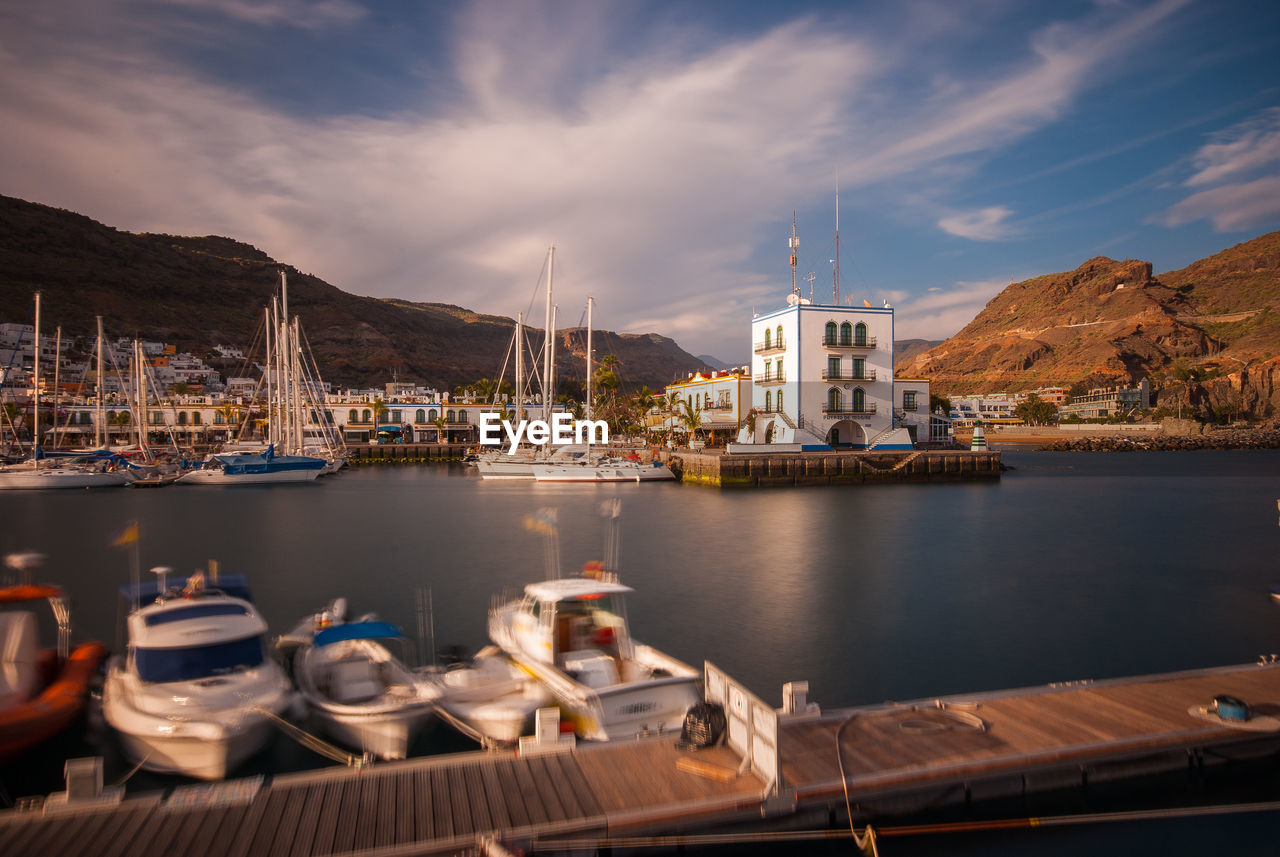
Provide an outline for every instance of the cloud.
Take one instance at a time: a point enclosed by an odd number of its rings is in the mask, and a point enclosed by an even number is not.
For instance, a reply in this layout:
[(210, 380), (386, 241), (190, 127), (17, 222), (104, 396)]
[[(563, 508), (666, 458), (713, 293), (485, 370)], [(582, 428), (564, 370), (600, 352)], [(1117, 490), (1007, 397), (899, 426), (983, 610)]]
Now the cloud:
[(911, 338), (938, 340), (949, 338), (969, 323), (991, 300), (1008, 286), (1002, 279), (970, 282), (958, 282), (952, 287), (935, 291), (931, 289), (920, 297), (908, 300), (895, 306), (896, 327), (895, 336), (900, 339)]
[(1273, 107), (1250, 119), (1220, 133), (1216, 141), (1201, 148), (1193, 158), (1197, 172), (1186, 181), (1187, 186), (1194, 187), (1215, 184), (1225, 179), (1247, 173), (1280, 161), (1280, 107)]
[(1013, 213), (1010, 209), (1000, 206), (993, 206), (974, 211), (951, 215), (938, 221), (938, 226), (947, 233), (961, 237), (981, 241), (996, 241), (1008, 238), (1012, 231), (1003, 221)]
[(1168, 226), (1179, 226), (1201, 219), (1209, 219), (1217, 231), (1222, 232), (1247, 229), (1280, 218), (1280, 176), (1272, 176), (1241, 184), (1226, 185), (1197, 193), (1176, 204), (1165, 214), (1164, 221)]
[[(698, 351), (730, 354), (747, 340), (750, 307), (777, 304), (789, 284), (782, 251), (771, 268), (762, 250), (781, 214), (829, 189), (836, 165), (844, 188), (900, 190), (902, 183), (933, 180), (958, 155), (988, 154), (1053, 122), (1120, 54), (1135, 51), (1155, 26), (1183, 4), (1173, 0), (1138, 9), (1103, 7), (1077, 23), (1053, 25), (1008, 46), (1009, 62), (996, 73), (955, 72), (935, 78), (918, 99), (884, 100), (901, 76), (945, 43), (946, 31), (911, 31), (898, 40), (812, 16), (731, 37), (612, 4), (474, 4), (432, 20), (446, 55), (384, 57), (406, 91), (398, 109), (369, 117), (355, 103), (340, 114), (305, 115), (252, 96), (232, 70), (185, 62), (166, 37), (181, 13), (198, 18), (182, 35), (223, 43), (247, 24), (297, 29), (360, 28), (369, 18), (355, 2), (173, 0), (164, 16), (149, 15), (158, 5), (81, 3), (83, 21), (62, 20), (21, 4), (0, 11), (0, 104), (0, 187), (6, 193), (75, 210), (124, 229), (235, 236), (355, 294), (445, 301), (510, 316), (526, 308), (548, 244), (557, 244), (557, 290), (564, 308), (595, 294), (599, 327), (657, 330)], [(1008, 235), (1009, 208), (997, 206), (943, 216), (937, 225), (953, 234), (989, 242)]]

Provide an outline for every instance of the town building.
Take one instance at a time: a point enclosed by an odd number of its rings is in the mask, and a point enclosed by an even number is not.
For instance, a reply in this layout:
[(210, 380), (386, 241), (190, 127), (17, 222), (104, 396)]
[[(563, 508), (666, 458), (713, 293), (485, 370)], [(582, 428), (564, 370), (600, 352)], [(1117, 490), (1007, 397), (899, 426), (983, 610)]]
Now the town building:
[(1059, 406), (1059, 417), (1073, 416), (1088, 419), (1104, 418), (1138, 409), (1150, 408), (1150, 387), (1147, 379), (1143, 377), (1135, 387), (1123, 387), (1119, 386), (1094, 388), (1086, 395), (1074, 397), (1068, 402)]
[(686, 379), (669, 384), (664, 389), (666, 407), (660, 410), (648, 427), (662, 431), (679, 433), (688, 431), (685, 413), (697, 414), (703, 439), (712, 445), (719, 445), (734, 440), (753, 405), (753, 385), (749, 366), (731, 369), (691, 373)]

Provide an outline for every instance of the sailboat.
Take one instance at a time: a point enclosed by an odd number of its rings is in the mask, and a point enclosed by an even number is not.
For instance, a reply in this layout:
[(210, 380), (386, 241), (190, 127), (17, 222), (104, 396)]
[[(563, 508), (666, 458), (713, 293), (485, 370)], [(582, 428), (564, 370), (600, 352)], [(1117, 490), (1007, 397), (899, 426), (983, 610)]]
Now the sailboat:
[[(533, 464), (548, 455), (540, 449), (531, 447), (519, 449), (512, 454), (499, 450), (482, 453), (474, 463), (481, 477), (485, 479), (516, 480), (534, 480)], [(547, 258), (546, 321), (543, 349), (544, 363), (541, 392), (542, 419), (549, 420), (554, 400), (554, 371), (555, 323), (556, 309), (552, 302), (555, 246), (550, 246)], [(516, 419), (523, 419), (524, 390), (523, 353), (524, 348), (523, 314), (518, 314), (514, 344), (516, 363)], [(558, 455), (565, 456), (580, 454), (581, 450), (561, 450)]]
[(129, 480), (129, 473), (109, 460), (87, 463), (70, 458), (62, 458), (60, 463), (52, 463), (46, 460), (41, 443), (40, 418), (40, 355), (41, 351), (40, 332), (40, 293), (36, 292), (34, 297), (33, 408), (31, 456), (18, 464), (0, 466), (0, 490), (21, 489), (111, 487), (124, 486)]

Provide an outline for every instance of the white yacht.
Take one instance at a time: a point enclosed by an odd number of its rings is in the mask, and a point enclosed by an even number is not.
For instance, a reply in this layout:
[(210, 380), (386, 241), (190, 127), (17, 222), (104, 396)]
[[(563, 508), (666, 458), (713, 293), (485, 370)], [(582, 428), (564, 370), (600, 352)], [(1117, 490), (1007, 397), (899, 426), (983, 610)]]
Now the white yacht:
[(655, 461), (650, 464), (644, 464), (637, 460), (605, 456), (593, 459), (585, 457), (576, 461), (539, 463), (531, 465), (534, 479), (539, 482), (632, 482), (669, 481), (675, 479), (674, 473), (663, 463)]
[(345, 601), (340, 598), (310, 620), (304, 620), (293, 632), (281, 638), (278, 645), (297, 645), (294, 661), (294, 678), (310, 712), (311, 718), (322, 731), (346, 746), (385, 759), (404, 759), (414, 739), (430, 722), (441, 691), (428, 677), (409, 668), (391, 650), (404, 635), (395, 625), (367, 616), (353, 622), (345, 622)]
[[(264, 747), (274, 731), (273, 717), (287, 717), (296, 704), (296, 696), (282, 667), (267, 656), (263, 641), (268, 626), (254, 608), (241, 575), (225, 575), (216, 588), (205, 587), (202, 573), (191, 576), (184, 589), (165, 589), (163, 571), (157, 584), (123, 588), (136, 605), (127, 618), (128, 651), (111, 659), (103, 691), (103, 715), (119, 735), (124, 755), (148, 770), (218, 780)], [(156, 595), (151, 603), (142, 603), (143, 595)]]
[(326, 466), (325, 459), (307, 456), (276, 455), (273, 446), (268, 446), (261, 454), (249, 453), (216, 454), (209, 457), (200, 467), (188, 471), (178, 478), (177, 484), (218, 485), (269, 484), (291, 482), (309, 482), (318, 478)]
[(527, 586), (522, 596), (504, 600), (489, 611), (489, 638), (550, 691), (565, 718), (583, 739), (608, 741), (681, 728), (688, 709), (700, 700), (701, 673), (691, 666), (630, 638), (623, 599), (632, 589), (619, 583), (612, 573), (598, 571), (589, 576), (549, 580)]

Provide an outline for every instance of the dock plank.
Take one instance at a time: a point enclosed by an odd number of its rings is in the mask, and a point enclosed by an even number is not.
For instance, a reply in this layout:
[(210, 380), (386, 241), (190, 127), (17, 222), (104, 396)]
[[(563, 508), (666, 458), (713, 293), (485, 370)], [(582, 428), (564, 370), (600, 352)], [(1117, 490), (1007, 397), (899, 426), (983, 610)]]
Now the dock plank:
[(416, 769), (413, 773), (415, 800), (415, 840), (424, 842), (438, 837), (434, 822), (434, 810), (429, 771)]
[(481, 771), (487, 787), (502, 795), (502, 804), (508, 820), (508, 826), (518, 828), (527, 826), (532, 823), (530, 814), (526, 808), (521, 790), (514, 777), (510, 775), (509, 764), (504, 762), (500, 773), (498, 764), (490, 762), (481, 765)]
[(448, 786), (448, 770), (433, 768), (430, 772), (430, 785), (433, 810), (433, 838), (444, 839), (451, 838), (456, 834)]
[(312, 854), (314, 844), (324, 809), (330, 798), (329, 793), (332, 789), (333, 783), (319, 783), (313, 788), (297, 786), (290, 787), (301, 797), (302, 811), (299, 817), (296, 834), (289, 843), (289, 849), (285, 854), (289, 857), (305, 857)]

